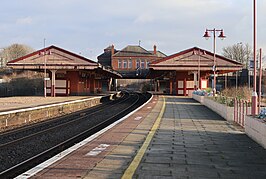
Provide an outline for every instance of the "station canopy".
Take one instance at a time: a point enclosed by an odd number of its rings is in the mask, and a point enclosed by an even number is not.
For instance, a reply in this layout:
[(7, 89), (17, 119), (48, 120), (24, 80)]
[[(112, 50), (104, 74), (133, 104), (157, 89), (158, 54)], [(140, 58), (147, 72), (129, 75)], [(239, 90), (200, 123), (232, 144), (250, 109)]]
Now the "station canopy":
[(47, 47), (29, 54), (25, 56), (13, 60), (8, 62), (7, 65), (8, 66), (14, 69), (23, 70), (38, 70), (43, 71), (44, 69), (51, 70), (93, 70), (106, 75), (117, 78), (121, 78), (120, 74), (110, 69), (106, 69), (96, 62), (84, 57), (53, 45), (48, 47)]
[(213, 53), (203, 49), (196, 47), (194, 47), (174, 54), (153, 62), (149, 65), (149, 66), (152, 71), (196, 71), (200, 68), (201, 71), (205, 71), (207, 73), (211, 74), (214, 69), (220, 74), (222, 74), (241, 70), (244, 66), (242, 64), (236, 61), (229, 59), (217, 54), (215, 55), (216, 59), (214, 64), (214, 55)]

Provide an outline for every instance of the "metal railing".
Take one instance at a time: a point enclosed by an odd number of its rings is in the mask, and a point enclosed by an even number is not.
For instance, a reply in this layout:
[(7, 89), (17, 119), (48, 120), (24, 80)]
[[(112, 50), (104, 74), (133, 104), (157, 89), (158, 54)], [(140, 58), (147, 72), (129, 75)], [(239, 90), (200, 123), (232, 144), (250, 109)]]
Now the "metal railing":
[(238, 124), (243, 127), (245, 126), (245, 120), (246, 116), (251, 114), (251, 102), (246, 100), (243, 100), (235, 98), (234, 101), (234, 122)]

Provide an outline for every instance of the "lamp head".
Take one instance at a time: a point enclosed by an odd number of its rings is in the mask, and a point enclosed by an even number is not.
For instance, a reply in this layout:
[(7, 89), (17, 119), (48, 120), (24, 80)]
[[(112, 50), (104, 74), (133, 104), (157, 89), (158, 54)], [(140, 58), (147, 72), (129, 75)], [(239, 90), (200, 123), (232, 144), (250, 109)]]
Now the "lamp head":
[(210, 37), (210, 36), (207, 30), (206, 29), (204, 36), (203, 36), (207, 41)]
[(222, 40), (226, 38), (225, 34), (224, 36), (223, 30), (221, 30), (220, 35), (218, 37)]

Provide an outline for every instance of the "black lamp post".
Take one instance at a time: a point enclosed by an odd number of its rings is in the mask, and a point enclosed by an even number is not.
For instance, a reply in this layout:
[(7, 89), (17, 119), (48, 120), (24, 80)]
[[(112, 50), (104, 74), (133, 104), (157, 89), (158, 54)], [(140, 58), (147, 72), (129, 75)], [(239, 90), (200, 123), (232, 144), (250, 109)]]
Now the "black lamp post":
[(220, 33), (218, 37), (219, 38), (223, 40), (225, 37), (226, 39), (226, 37), (223, 32), (223, 29), (217, 29), (213, 28), (215, 29), (206, 29), (205, 33), (203, 37), (207, 38), (205, 39), (207, 40), (211, 37), (209, 33), (210, 31), (213, 35), (213, 73), (214, 77), (213, 84), (212, 90), (213, 88), (213, 93), (215, 96), (216, 92), (216, 33), (218, 32)]

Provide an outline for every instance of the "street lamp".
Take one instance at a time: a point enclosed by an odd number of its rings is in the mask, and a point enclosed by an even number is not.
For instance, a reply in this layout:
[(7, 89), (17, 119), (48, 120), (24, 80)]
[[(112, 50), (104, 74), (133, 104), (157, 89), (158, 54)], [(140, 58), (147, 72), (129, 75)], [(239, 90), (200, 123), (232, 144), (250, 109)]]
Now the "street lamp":
[(253, 16), (254, 20), (253, 25), (253, 56), (254, 64), (253, 68), (254, 68), (253, 80), (253, 84), (252, 101), (252, 108), (251, 112), (253, 117), (255, 117), (257, 115), (258, 111), (258, 106), (257, 108), (258, 103), (257, 98), (258, 98), (256, 90), (256, 67), (257, 69), (256, 64), (256, 37), (257, 39), (256, 34), (256, 0), (254, 0), (253, 3)]
[(213, 73), (214, 77), (213, 82), (213, 88), (212, 86), (213, 91), (213, 95), (217, 94), (216, 93), (216, 33), (219, 32), (220, 32), (219, 36), (217, 37), (223, 40), (225, 37), (226, 39), (226, 37), (223, 32), (223, 29), (217, 29), (213, 28), (215, 29), (206, 29), (205, 33), (203, 37), (207, 40), (211, 37), (209, 33), (210, 32), (212, 32), (213, 36)]
[(198, 55), (198, 73), (197, 71), (198, 75), (197, 80), (197, 84), (195, 88), (196, 90), (198, 88), (199, 90), (201, 86), (200, 82), (202, 82), (200, 80), (201, 76), (200, 78), (200, 73), (201, 63), (200, 65), (201, 61), (201, 56), (207, 55), (206, 54), (206, 52), (205, 51), (201, 51), (199, 48), (198, 51), (193, 51), (193, 55)]

